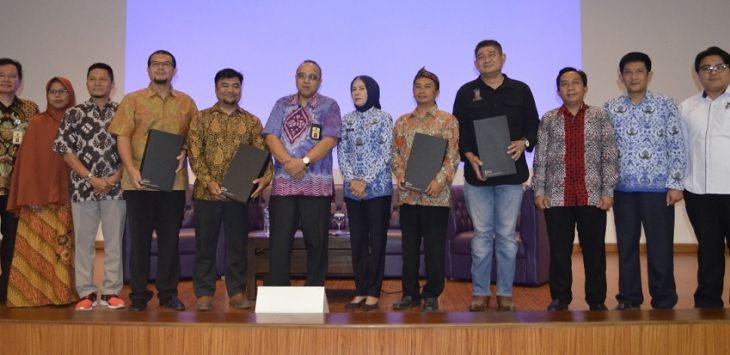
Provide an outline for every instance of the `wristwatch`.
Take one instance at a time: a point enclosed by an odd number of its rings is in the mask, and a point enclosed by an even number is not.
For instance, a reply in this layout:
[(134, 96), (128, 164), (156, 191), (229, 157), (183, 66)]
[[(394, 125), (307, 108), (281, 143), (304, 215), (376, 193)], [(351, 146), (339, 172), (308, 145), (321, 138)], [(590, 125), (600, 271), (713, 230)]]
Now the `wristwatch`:
[(93, 173), (91, 172), (90, 172), (82, 178), (85, 178), (83, 179), (90, 182), (92, 177), (93, 177)]
[(530, 143), (528, 139), (524, 137), (522, 139), (524, 142), (526, 148), (528, 148), (530, 145)]
[(305, 167), (307, 167), (308, 168), (310, 164), (310, 159), (306, 156), (302, 158), (302, 162), (304, 163)]

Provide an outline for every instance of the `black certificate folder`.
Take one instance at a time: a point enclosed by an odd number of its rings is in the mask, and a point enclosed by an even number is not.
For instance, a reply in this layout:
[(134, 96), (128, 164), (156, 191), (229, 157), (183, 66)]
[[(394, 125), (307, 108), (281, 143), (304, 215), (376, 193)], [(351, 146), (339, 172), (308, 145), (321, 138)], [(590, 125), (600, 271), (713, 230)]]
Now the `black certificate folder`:
[(485, 177), (494, 177), (515, 174), (516, 170), (515, 164), (510, 155), (507, 154), (508, 147), (511, 142), (506, 115), (473, 120), (479, 158), (482, 162), (482, 175)]
[(407, 162), (405, 174), (405, 188), (416, 191), (424, 192), (430, 183), (436, 176), (442, 165), (447, 146), (447, 139), (440, 138), (420, 133), (415, 133), (410, 155)]
[(179, 162), (177, 159), (183, 146), (184, 137), (179, 135), (174, 134), (154, 129), (150, 129), (148, 135), (140, 171), (142, 179), (142, 185), (146, 188), (163, 191), (172, 191)]
[(253, 184), (253, 180), (262, 176), (266, 168), (269, 161), (269, 153), (265, 151), (246, 144), (241, 144), (238, 149), (228, 168), (224, 177), (221, 182), (221, 189), (223, 194), (230, 199), (241, 202), (247, 203), (251, 194), (258, 185)]

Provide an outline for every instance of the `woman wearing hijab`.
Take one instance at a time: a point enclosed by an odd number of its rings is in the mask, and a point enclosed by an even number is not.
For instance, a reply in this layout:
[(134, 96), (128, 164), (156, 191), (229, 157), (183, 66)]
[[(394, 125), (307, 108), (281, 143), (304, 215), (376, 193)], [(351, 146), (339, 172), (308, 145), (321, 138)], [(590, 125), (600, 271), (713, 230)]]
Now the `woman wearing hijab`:
[(47, 110), (31, 118), (18, 152), (7, 208), (19, 216), (15, 250), (10, 274), (7, 302), (7, 307), (22, 307), (69, 304), (79, 300), (74, 288), (73, 270), (74, 252), (73, 230), (69, 196), (69, 168), (60, 155), (53, 152), (52, 147), (65, 110), (75, 105), (75, 93), (70, 81), (61, 77), (54, 77), (46, 84)]
[(385, 251), (389, 221), (392, 190), (392, 180), (390, 164), (393, 125), (391, 115), (380, 110), (379, 87), (376, 81), (368, 76), (362, 75), (354, 78), (351, 84), (351, 94), (356, 110), (345, 115), (342, 120), (341, 139), (338, 145), (338, 162), (343, 176), (345, 201), (348, 213), (354, 278), (356, 289), (355, 297), (345, 306), (347, 310), (361, 307), (365, 310), (377, 309), (383, 279), (385, 262)]

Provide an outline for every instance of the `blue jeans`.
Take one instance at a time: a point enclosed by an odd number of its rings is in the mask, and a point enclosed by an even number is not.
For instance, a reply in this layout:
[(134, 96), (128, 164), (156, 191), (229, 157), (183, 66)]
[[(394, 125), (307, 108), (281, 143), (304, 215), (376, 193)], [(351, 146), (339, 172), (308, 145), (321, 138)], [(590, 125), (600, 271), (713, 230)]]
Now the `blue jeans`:
[(497, 267), (497, 296), (511, 297), (515, 271), (515, 261), (518, 248), (518, 243), (516, 237), (516, 224), (519, 217), (523, 193), (523, 185), (474, 186), (464, 183), (464, 194), (467, 208), (473, 224), (474, 236), (471, 242), (471, 248), (472, 264), (471, 269), (473, 288), (473, 295), (478, 296), (491, 296), (490, 290), (493, 252), (496, 251)]

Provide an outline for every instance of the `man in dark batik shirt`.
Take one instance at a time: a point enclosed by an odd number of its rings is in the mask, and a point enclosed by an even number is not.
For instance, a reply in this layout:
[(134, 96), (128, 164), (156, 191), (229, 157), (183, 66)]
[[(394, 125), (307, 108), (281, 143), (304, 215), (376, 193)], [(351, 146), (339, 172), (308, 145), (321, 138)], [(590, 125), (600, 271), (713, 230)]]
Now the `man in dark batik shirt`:
[(17, 219), (14, 215), (6, 210), (10, 182), (17, 151), (22, 141), (25, 130), (31, 117), (39, 112), (37, 104), (29, 100), (20, 99), (16, 95), (22, 81), (22, 65), (13, 59), (5, 58), (0, 58), (0, 232), (2, 236), (0, 243), (0, 272), (0, 302), (5, 303), (11, 263), (14, 249)]
[[(125, 308), (125, 302), (118, 296), (123, 286), (121, 255), (123, 251), (121, 247), (126, 211), (126, 204), (122, 197), (120, 182), (122, 176), (121, 161), (117, 148), (116, 140), (106, 129), (115, 114), (118, 104), (110, 100), (110, 94), (114, 83), (112, 67), (104, 63), (95, 63), (90, 66), (87, 72), (87, 88), (92, 98), (68, 110), (65, 114), (52, 149), (62, 156), (71, 169), (70, 176), (70, 186), (75, 243), (75, 287), (81, 299), (76, 305), (75, 310), (89, 310), (98, 304), (113, 309)], [(100, 222), (104, 239), (104, 279), (100, 300), (97, 301), (97, 288), (93, 280), (93, 269), (95, 254), (95, 242)]]

